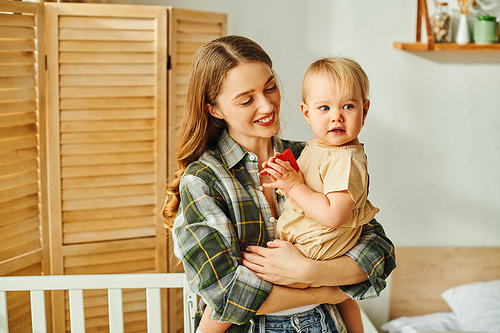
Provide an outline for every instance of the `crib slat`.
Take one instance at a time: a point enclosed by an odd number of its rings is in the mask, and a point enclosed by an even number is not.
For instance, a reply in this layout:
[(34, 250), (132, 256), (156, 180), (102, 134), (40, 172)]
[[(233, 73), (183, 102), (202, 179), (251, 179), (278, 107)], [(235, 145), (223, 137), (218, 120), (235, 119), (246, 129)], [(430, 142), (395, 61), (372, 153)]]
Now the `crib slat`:
[(122, 296), (122, 289), (108, 289), (108, 305), (109, 321), (109, 325), (110, 333), (124, 333), (123, 309)]
[(160, 288), (146, 288), (147, 313), (147, 333), (162, 332), (161, 309), (161, 299)]
[(83, 290), (79, 289), (69, 290), (69, 297), (70, 317), (71, 333), (85, 333), (85, 326), (84, 309)]
[(191, 333), (195, 332), (194, 325), (195, 321), (194, 321), (196, 310), (197, 298), (196, 294), (191, 291), (189, 287), (187, 279), (183, 279), (183, 302), (184, 324), (184, 332), (188, 332)]
[(0, 291), (0, 333), (8, 333), (8, 315), (7, 311), (6, 292), (4, 291)]
[(32, 319), (32, 333), (46, 333), (46, 326), (45, 307), (44, 290), (33, 290), (30, 292), (30, 296)]

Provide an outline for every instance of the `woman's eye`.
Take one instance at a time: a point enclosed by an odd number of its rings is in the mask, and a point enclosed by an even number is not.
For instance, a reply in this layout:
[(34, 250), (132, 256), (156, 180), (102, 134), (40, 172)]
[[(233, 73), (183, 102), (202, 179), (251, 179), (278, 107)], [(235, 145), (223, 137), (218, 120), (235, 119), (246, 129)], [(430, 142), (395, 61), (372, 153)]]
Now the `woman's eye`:
[(273, 85), (272, 87), (266, 89), (265, 91), (268, 92), (273, 92), (275, 89), (276, 91), (277, 85)]
[(319, 109), (323, 111), (327, 111), (331, 109), (327, 106), (321, 106)]
[(346, 109), (352, 109), (355, 107), (351, 104), (347, 104), (346, 106), (345, 104), (343, 108)]
[(252, 100), (252, 98), (251, 98), (246, 101), (241, 103), (241, 105), (246, 106), (251, 104)]

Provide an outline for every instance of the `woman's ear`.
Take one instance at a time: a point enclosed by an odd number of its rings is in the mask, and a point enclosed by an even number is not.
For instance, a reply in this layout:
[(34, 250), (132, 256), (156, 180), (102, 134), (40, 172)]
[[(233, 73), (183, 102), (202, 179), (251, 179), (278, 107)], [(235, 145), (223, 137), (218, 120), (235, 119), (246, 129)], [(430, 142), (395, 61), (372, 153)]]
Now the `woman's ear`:
[(215, 107), (208, 103), (206, 103), (205, 106), (206, 111), (211, 115), (214, 117), (219, 119), (223, 119), (223, 117), (222, 113), (219, 112), (218, 108)]
[(369, 108), (370, 108), (370, 100), (368, 99), (366, 99), (363, 104), (363, 126), (365, 121), (365, 120), (367, 116)]
[(308, 115), (308, 109), (307, 104), (303, 103), (301, 103), (300, 107), (306, 121), (310, 126), (311, 124), (310, 119)]

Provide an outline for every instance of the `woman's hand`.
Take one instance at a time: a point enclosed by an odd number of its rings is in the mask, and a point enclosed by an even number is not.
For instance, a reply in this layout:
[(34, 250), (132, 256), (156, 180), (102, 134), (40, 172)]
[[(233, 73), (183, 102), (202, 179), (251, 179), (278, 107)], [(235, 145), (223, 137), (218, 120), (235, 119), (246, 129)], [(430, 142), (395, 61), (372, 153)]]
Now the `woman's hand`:
[(281, 240), (275, 240), (268, 243), (268, 248), (257, 246), (247, 246), (247, 252), (242, 252), (243, 258), (243, 264), (253, 272), (261, 279), (279, 285), (289, 285), (297, 283), (305, 283), (309, 284), (308, 278), (309, 266), (312, 260), (305, 258), (301, 252), (294, 246), (290, 242)]

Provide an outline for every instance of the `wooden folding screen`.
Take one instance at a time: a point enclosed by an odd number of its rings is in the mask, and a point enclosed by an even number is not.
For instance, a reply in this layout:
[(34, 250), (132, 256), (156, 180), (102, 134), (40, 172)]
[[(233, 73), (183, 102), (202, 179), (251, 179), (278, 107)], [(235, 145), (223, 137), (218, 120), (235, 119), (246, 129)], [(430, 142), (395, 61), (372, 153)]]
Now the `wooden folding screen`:
[[(226, 15), (156, 6), (55, 3), (46, 3), (44, 16), (41, 5), (0, 0), (0, 12), (29, 13), (24, 15), (0, 14), (0, 275), (9, 275), (174, 272), (183, 269), (171, 263), (171, 246), (160, 213), (164, 201), (166, 180), (175, 170), (175, 131), (182, 113), (190, 65), (194, 52), (209, 40), (226, 34)], [(107, 331), (107, 301), (104, 290), (85, 293), (87, 332)], [(145, 293), (132, 291), (124, 294), (125, 332), (143, 332), (145, 327)], [(164, 306), (165, 327), (171, 332), (182, 332), (182, 293), (171, 291), (162, 298), (170, 306)], [(65, 310), (65, 295), (54, 293), (52, 297), (54, 332), (69, 331), (69, 325), (63, 314)], [(45, 95), (43, 70), (46, 66), (47, 82)], [(9, 300), (9, 309), (18, 304)], [(45, 97), (47, 95), (47, 110), (45, 115)], [(42, 18), (46, 28), (44, 34)]]
[[(40, 159), (44, 159), (44, 123), (39, 121), (44, 117), (45, 96), (44, 87), (43, 17), (41, 4), (4, 1), (0, 1), (0, 275), (40, 275), (48, 265), (48, 261), (43, 262), (42, 237), (42, 215), (47, 205), (42, 204), (41, 183), (46, 183), (43, 178), (45, 171)], [(29, 294), (22, 292), (12, 292), (8, 294), (9, 310), (9, 325), (14, 332), (30, 332), (29, 301)], [(46, 238), (44, 245), (49, 242)]]

